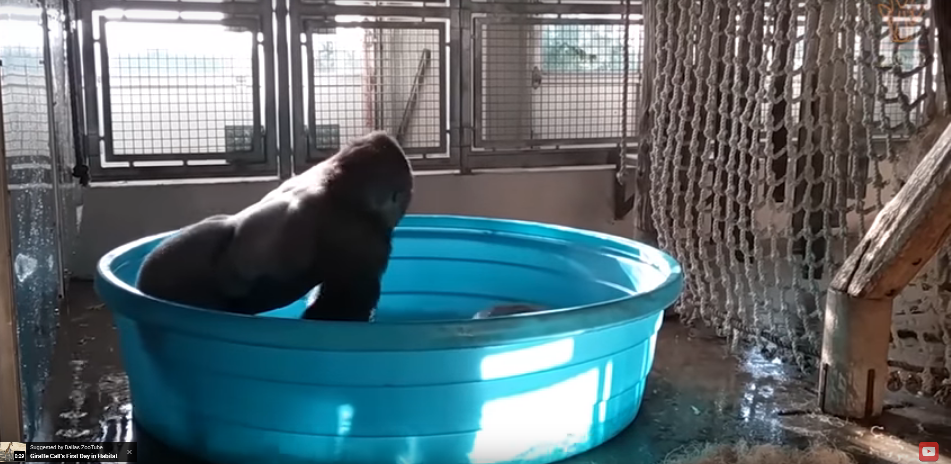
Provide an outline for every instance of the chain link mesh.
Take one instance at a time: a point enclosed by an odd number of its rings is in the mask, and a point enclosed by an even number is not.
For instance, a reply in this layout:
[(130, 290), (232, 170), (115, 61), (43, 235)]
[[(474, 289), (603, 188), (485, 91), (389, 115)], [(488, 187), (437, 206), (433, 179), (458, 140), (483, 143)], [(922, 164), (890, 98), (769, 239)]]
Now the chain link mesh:
[[(935, 39), (925, 1), (851, 0), (672, 0), (654, 2), (653, 117), (651, 138), (651, 200), (659, 244), (679, 258), (688, 277), (684, 295), (676, 309), (687, 322), (704, 321), (735, 342), (751, 341), (772, 355), (790, 355), (805, 370), (815, 366), (821, 344), (822, 313), (827, 283), (885, 204), (895, 194), (946, 121), (933, 121), (944, 93), (936, 78)], [(890, 362), (894, 369), (891, 385), (931, 394), (939, 393), (951, 367), (951, 259), (946, 249), (896, 301)]]

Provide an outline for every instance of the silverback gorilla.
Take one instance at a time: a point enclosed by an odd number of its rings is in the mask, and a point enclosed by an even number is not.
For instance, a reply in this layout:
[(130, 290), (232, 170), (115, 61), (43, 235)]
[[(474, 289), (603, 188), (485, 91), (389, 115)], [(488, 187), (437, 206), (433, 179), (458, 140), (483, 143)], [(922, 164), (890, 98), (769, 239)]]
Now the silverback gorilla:
[(255, 314), (290, 305), (319, 284), (319, 295), (307, 306), (304, 319), (370, 321), (380, 295), (380, 281), (389, 261), (393, 229), (405, 214), (412, 197), (413, 172), (403, 150), (395, 140), (382, 132), (374, 132), (352, 141), (333, 156), (283, 183), (256, 203), (233, 215), (216, 215), (187, 227), (158, 245), (145, 259), (139, 273), (137, 287), (146, 294), (173, 302), (209, 309), (245, 314)]

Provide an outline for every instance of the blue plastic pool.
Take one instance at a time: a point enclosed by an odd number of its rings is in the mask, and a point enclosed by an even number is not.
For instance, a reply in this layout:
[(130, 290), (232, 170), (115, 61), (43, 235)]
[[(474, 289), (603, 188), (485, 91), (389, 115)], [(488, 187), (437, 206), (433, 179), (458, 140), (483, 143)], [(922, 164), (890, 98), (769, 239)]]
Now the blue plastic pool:
[[(100, 259), (96, 284), (100, 296), (113, 312), (130, 384), (135, 420), (156, 438), (181, 451), (217, 463), (289, 464), (322, 462), (379, 464), (550, 463), (593, 448), (627, 427), (638, 413), (664, 310), (677, 300), (682, 288), (682, 269), (669, 255), (639, 243), (614, 236), (539, 223), (456, 216), (407, 216), (395, 233), (394, 250), (374, 323), (304, 321), (293, 319), (303, 312), (303, 301), (260, 317), (233, 315), (172, 304), (146, 296), (134, 288), (135, 277), (143, 258), (166, 234), (147, 237), (115, 249)], [(473, 314), (496, 304), (529, 303), (559, 310), (471, 321)]]

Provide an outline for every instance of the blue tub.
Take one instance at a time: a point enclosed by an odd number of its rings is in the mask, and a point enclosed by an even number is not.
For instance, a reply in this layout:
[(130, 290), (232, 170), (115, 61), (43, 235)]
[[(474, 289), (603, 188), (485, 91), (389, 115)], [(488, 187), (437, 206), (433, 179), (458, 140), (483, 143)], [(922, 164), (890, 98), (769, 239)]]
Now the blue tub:
[[(664, 310), (678, 298), (682, 288), (682, 269), (670, 256), (651, 247), (609, 235), (538, 223), (455, 216), (407, 216), (395, 233), (393, 257), (383, 283), (383, 293), (374, 323), (294, 321), (304, 311), (303, 301), (260, 317), (233, 315), (167, 303), (144, 295), (133, 287), (142, 258), (167, 234), (148, 237), (115, 249), (100, 260), (95, 288), (114, 315), (130, 385), (136, 422), (156, 438), (181, 451), (217, 463), (291, 464), (323, 462), (379, 464), (550, 463), (593, 448), (630, 425), (639, 409)], [(482, 320), (469, 319), (477, 312), (495, 304), (526, 303), (561, 309)]]

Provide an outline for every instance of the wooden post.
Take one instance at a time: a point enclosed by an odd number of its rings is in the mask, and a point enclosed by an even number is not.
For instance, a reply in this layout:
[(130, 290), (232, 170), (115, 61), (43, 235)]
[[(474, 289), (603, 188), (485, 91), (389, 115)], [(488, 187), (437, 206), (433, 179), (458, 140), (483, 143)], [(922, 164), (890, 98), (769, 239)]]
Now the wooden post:
[(884, 401), (884, 387), (888, 372), (887, 364), (891, 323), (892, 299), (876, 300), (854, 298), (846, 293), (830, 288), (826, 296), (826, 307), (823, 333), (822, 360), (819, 383), (820, 407), (822, 411), (838, 416), (856, 419), (865, 419), (880, 415)]
[(819, 392), (821, 411), (834, 415), (855, 419), (869, 419), (881, 414), (888, 371), (887, 360), (893, 300), (939, 250), (951, 233), (951, 157), (951, 125), (949, 125), (911, 175), (905, 185), (878, 215), (872, 226), (832, 280), (826, 301)]

